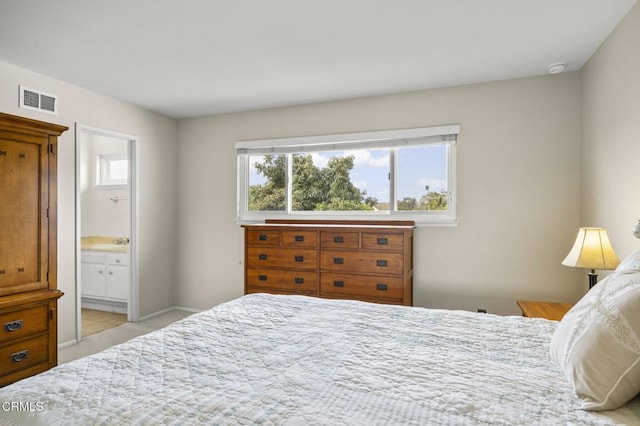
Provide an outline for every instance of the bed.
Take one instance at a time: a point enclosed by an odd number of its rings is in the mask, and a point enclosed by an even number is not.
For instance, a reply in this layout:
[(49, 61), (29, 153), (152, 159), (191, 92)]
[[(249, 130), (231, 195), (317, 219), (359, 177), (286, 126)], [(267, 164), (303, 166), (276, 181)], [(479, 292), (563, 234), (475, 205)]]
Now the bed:
[[(539, 319), (385, 305), (345, 300), (331, 300), (300, 296), (252, 294), (190, 316), (174, 324), (89, 357), (83, 358), (0, 389), (1, 424), (105, 425), (118, 424), (274, 424), (362, 425), (491, 424), (501, 425), (562, 424), (589, 425), (640, 424), (640, 404), (637, 398), (619, 409), (597, 413), (581, 409), (581, 402), (558, 366), (549, 360), (549, 345), (558, 322)], [(20, 410), (6, 410), (8, 402), (23, 404)]]

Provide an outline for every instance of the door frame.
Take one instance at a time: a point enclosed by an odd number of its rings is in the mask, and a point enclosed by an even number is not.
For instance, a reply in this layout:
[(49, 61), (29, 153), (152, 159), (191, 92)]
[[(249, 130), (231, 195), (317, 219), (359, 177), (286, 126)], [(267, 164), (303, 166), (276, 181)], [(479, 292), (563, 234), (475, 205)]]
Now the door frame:
[(127, 153), (129, 161), (128, 186), (130, 233), (129, 251), (130, 275), (131, 281), (129, 300), (127, 306), (127, 312), (128, 322), (139, 322), (139, 276), (138, 271), (139, 257), (138, 208), (138, 160), (137, 149), (139, 141), (138, 137), (82, 124), (75, 122), (75, 129), (75, 238), (76, 306), (76, 339), (79, 343), (82, 339), (81, 318), (81, 215), (81, 182), (80, 178), (81, 168), (81, 134), (88, 134), (114, 138), (126, 141), (128, 146)]

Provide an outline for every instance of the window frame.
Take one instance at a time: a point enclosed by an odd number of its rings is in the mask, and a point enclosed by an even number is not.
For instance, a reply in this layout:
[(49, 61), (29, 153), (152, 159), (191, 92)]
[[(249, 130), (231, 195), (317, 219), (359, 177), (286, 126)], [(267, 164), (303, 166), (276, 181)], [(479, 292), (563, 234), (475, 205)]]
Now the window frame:
[[(457, 124), (450, 125), (381, 131), (270, 139), (237, 141), (235, 145), (237, 160), (237, 212), (236, 223), (255, 223), (274, 218), (333, 219), (414, 220), (418, 226), (457, 226), (457, 216), (456, 154), (457, 140), (461, 125)], [(291, 211), (291, 201), (292, 186), (290, 180), (292, 173), (292, 165), (291, 156), (296, 153), (364, 149), (386, 148), (390, 150), (390, 163), (389, 167), (390, 179), (389, 189), (390, 211), (342, 211), (338, 212), (310, 211)], [(397, 210), (396, 205), (398, 158), (397, 149), (404, 146), (424, 146), (444, 143), (447, 150), (447, 179), (448, 207), (447, 211), (437, 210)], [(285, 184), (286, 209), (282, 211), (263, 211), (257, 212), (248, 210), (250, 156), (276, 154), (288, 156)]]
[[(129, 166), (127, 153), (115, 153), (113, 154), (98, 154), (97, 157), (96, 180), (96, 187), (102, 189), (125, 188), (128, 184), (128, 170)], [(113, 179), (111, 176), (111, 163), (117, 161), (123, 161), (123, 160), (127, 162), (127, 177), (124, 179)]]

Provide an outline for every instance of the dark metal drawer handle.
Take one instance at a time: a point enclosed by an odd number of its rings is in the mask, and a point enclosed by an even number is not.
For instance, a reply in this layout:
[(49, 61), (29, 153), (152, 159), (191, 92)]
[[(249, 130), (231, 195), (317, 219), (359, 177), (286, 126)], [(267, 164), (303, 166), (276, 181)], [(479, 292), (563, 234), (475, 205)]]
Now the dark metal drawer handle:
[(377, 244), (382, 245), (387, 245), (388, 243), (388, 238), (384, 237), (379, 237), (381, 238), (377, 238)]
[(376, 260), (376, 266), (381, 267), (387, 267), (387, 260)]
[(24, 360), (28, 357), (29, 352), (28, 350), (25, 350), (18, 352), (10, 355), (11, 361), (15, 363), (20, 362)]
[(304, 282), (304, 278), (302, 277), (295, 277), (294, 280), (295, 284), (303, 284)]
[(260, 234), (258, 237), (259, 241), (266, 241), (267, 239), (267, 235), (265, 234)]
[(333, 239), (334, 243), (343, 243), (344, 241), (344, 237), (342, 236), (335, 236)]
[(267, 254), (260, 254), (259, 253), (258, 258), (261, 260), (267, 260)]
[(10, 332), (18, 330), (22, 328), (23, 324), (23, 320), (15, 320), (17, 321), (8, 322), (4, 324), (4, 327), (6, 332)]
[(344, 287), (344, 281), (340, 280), (334, 280), (333, 283), (334, 287)]
[(263, 274), (259, 275), (258, 276), (259, 281), (266, 281), (268, 280), (268, 276), (266, 275), (261, 275)]
[(344, 258), (340, 257), (334, 257), (333, 260), (334, 264), (344, 264)]
[(388, 287), (386, 284), (383, 284), (380, 283), (376, 284), (376, 290), (385, 291), (387, 291)]
[(304, 262), (304, 256), (300, 255), (295, 255), (294, 258), (295, 262)]
[(302, 235), (295, 235), (294, 240), (297, 242), (304, 242), (304, 236)]

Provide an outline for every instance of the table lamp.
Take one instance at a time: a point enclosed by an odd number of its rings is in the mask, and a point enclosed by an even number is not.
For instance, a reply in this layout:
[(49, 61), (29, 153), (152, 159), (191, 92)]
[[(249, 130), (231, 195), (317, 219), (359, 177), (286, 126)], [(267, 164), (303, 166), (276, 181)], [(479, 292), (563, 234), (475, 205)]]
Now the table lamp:
[(570, 252), (561, 263), (566, 266), (590, 269), (589, 275), (589, 290), (597, 283), (597, 278), (596, 269), (607, 270), (612, 270), (616, 268), (620, 262), (609, 240), (606, 229), (602, 228), (584, 227), (579, 229), (576, 240)]

